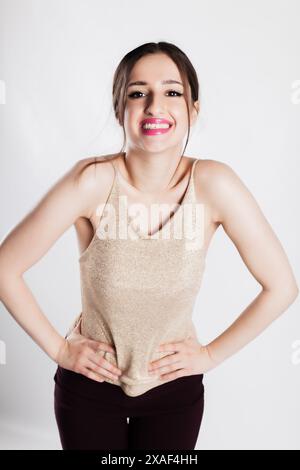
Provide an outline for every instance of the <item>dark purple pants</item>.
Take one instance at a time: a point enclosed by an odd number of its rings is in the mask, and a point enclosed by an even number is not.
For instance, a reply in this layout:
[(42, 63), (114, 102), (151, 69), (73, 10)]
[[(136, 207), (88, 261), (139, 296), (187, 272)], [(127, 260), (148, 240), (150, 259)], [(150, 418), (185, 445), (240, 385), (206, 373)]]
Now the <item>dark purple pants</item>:
[(118, 449), (194, 450), (196, 444), (204, 409), (204, 395), (203, 374), (180, 377), (169, 382), (161, 384), (139, 396), (133, 397), (127, 396), (119, 386), (106, 382), (97, 382), (81, 374), (62, 368), (58, 365), (54, 378), (55, 383), (54, 394), (54, 410), (63, 450), (111, 450)]

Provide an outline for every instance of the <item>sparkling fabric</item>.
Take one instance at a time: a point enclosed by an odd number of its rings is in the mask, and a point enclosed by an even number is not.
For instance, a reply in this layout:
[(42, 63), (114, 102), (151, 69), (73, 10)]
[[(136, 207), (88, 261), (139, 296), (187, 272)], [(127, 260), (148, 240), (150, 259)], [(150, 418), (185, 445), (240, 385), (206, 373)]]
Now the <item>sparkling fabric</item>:
[[(196, 202), (194, 180), (194, 169), (198, 159), (192, 163), (188, 185), (179, 207), (161, 228), (150, 235), (146, 231), (141, 232), (134, 227), (124, 210), (124, 204), (120, 204), (123, 195), (119, 180), (120, 175), (114, 164), (115, 175), (111, 190), (93, 238), (89, 245), (79, 258), (81, 285), (82, 311), (73, 324), (72, 328), (80, 322), (81, 333), (86, 337), (114, 345), (117, 357), (108, 352), (101, 352), (107, 360), (120, 368), (124, 372), (118, 380), (104, 379), (108, 382), (120, 386), (126, 395), (134, 397), (170, 380), (154, 377), (148, 373), (148, 365), (152, 361), (173, 353), (156, 351), (160, 344), (183, 340), (190, 336), (197, 337), (192, 318), (194, 304), (201, 284), (206, 255), (202, 236), (202, 219), (196, 216)], [(175, 229), (184, 224), (186, 230), (183, 236)], [(183, 212), (186, 206), (190, 211)], [(125, 228), (128, 232), (124, 238)], [(106, 229), (114, 226), (114, 230)], [(191, 217), (184, 216), (191, 213)]]

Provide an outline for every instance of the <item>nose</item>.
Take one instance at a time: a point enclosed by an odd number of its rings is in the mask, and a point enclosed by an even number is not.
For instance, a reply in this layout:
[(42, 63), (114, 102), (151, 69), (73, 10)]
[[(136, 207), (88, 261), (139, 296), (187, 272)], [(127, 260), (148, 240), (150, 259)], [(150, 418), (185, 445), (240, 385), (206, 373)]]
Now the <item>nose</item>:
[(163, 113), (163, 103), (161, 97), (160, 97), (157, 95), (151, 95), (153, 96), (149, 96), (148, 100), (146, 102), (146, 108), (145, 110), (146, 114), (150, 114), (156, 116), (161, 115), (159, 114)]

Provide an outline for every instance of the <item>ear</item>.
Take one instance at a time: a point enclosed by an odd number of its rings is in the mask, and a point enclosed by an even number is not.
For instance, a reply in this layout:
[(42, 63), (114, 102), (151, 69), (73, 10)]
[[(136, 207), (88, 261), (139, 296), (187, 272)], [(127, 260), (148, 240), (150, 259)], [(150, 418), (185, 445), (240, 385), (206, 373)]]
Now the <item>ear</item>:
[(191, 112), (191, 125), (192, 127), (195, 123), (198, 116), (199, 111), (200, 109), (200, 105), (199, 100), (198, 100), (194, 102)]

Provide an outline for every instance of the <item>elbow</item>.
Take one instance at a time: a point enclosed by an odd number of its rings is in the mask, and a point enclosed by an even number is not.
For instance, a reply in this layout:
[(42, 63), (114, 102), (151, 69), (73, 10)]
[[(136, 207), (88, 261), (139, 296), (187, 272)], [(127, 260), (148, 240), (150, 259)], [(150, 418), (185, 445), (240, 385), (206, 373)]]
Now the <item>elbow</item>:
[(295, 301), (299, 294), (299, 288), (296, 282), (293, 280), (294, 281), (290, 282), (281, 283), (280, 286), (277, 286), (270, 288), (263, 287), (263, 290), (273, 294), (278, 300), (284, 301), (287, 305), (288, 306), (292, 304)]
[(286, 291), (286, 294), (290, 300), (291, 304), (292, 303), (295, 301), (299, 294), (299, 288), (295, 279), (294, 277), (286, 286), (284, 290)]
[(299, 288), (297, 284), (295, 282), (295, 284), (291, 290), (291, 294), (290, 292), (291, 298), (291, 303), (293, 303), (295, 301), (299, 294)]
[(18, 276), (7, 271), (0, 269), (0, 301), (3, 302), (3, 299), (7, 290), (13, 288), (11, 287), (15, 285), (15, 282), (18, 277)]

